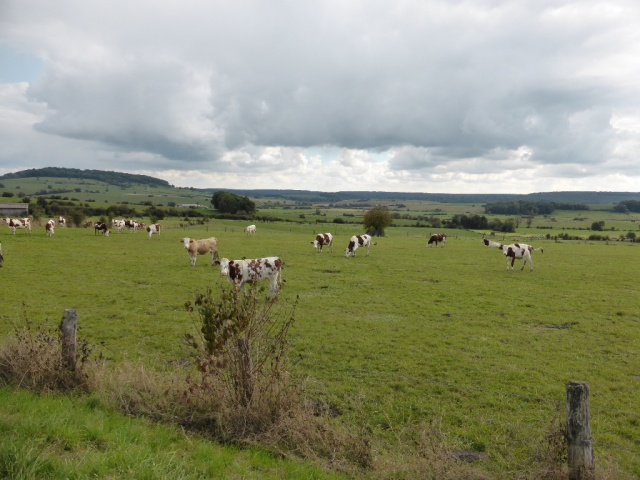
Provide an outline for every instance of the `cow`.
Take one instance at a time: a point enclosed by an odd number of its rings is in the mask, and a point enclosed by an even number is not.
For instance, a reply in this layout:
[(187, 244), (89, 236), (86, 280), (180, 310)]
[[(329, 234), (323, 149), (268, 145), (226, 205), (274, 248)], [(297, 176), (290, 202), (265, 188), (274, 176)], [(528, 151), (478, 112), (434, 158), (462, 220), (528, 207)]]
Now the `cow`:
[(128, 230), (132, 230), (135, 233), (137, 230), (139, 226), (138, 222), (137, 222), (133, 220), (124, 220), (124, 227), (128, 229)]
[(15, 236), (16, 229), (24, 229), (30, 233), (31, 233), (31, 219), (27, 217), (19, 219), (6, 218), (4, 219), (8, 226), (12, 231)]
[(93, 226), (93, 222), (90, 220), (89, 220), (85, 222), (83, 226), (85, 227), (83, 228), (88, 228)]
[(65, 227), (66, 225), (66, 220), (63, 216), (59, 216), (58, 221), (58, 225), (61, 227)]
[(491, 241), (485, 238), (483, 242), (485, 246), (500, 249), (507, 259), (507, 270), (513, 270), (514, 268), (515, 259), (523, 259), (523, 264), (520, 270), (524, 270), (525, 264), (529, 261), (531, 272), (534, 268), (534, 264), (531, 255), (532, 251), (540, 250), (543, 254), (543, 250), (541, 247), (537, 249), (528, 244), (518, 243), (506, 245)]
[(2, 246), (0, 242), (0, 267), (4, 266), (3, 265), (3, 261)]
[(345, 256), (348, 257), (351, 255), (356, 256), (356, 251), (358, 247), (366, 247), (367, 251), (366, 256), (369, 256), (369, 249), (371, 242), (372, 237), (366, 233), (362, 235), (356, 235), (352, 236), (348, 245), (345, 251)]
[(252, 225), (245, 227), (244, 232), (247, 236), (251, 236), (255, 235), (256, 231), (256, 225)]
[(447, 238), (446, 234), (434, 234), (432, 235), (431, 235), (426, 246), (429, 247), (434, 245), (435, 243), (435, 247), (437, 247), (439, 242), (442, 243), (441, 247), (445, 247)]
[(160, 230), (161, 226), (158, 224), (151, 224), (153, 225), (149, 225), (146, 229), (148, 233), (148, 239), (150, 240), (153, 234), (157, 234), (160, 235)]
[(52, 236), (54, 235), (55, 231), (54, 232), (55, 223), (53, 219), (49, 219), (45, 225), (46, 234), (51, 237)]
[(231, 260), (224, 258), (220, 261), (221, 269), (221, 276), (225, 276), (229, 282), (233, 285), (237, 292), (241, 287), (243, 291), (246, 295), (245, 283), (255, 284), (265, 280), (269, 280), (269, 291), (267, 298), (271, 298), (276, 299), (281, 280), (282, 260), (278, 257), (265, 257), (261, 258), (236, 260)]
[(313, 242), (311, 242), (320, 254), (322, 251), (324, 246), (326, 245), (332, 253), (333, 237), (331, 233), (325, 233), (323, 234), (318, 234)]
[(106, 223), (98, 221), (94, 224), (94, 235), (95, 235), (99, 232), (108, 237), (110, 233)]
[(112, 220), (112, 225), (118, 232), (120, 234), (125, 227), (125, 220), (119, 219), (121, 220), (115, 219)]
[(184, 247), (187, 251), (191, 262), (191, 267), (195, 267), (196, 261), (198, 255), (203, 255), (208, 253), (212, 253), (212, 266), (218, 263), (217, 239), (214, 237), (206, 238), (208, 239), (197, 240), (186, 237), (180, 240)]

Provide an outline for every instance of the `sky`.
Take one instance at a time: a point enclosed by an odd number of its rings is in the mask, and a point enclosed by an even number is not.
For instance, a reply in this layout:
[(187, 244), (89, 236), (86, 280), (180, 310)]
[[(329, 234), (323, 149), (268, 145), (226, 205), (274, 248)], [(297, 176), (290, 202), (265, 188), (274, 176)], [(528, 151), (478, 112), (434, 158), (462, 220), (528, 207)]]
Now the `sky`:
[(640, 191), (640, 3), (636, 0), (390, 0), (236, 0), (0, 0), (0, 175), (31, 168), (56, 167), (109, 170), (154, 176), (180, 187), (448, 193), (525, 193), (559, 191)]

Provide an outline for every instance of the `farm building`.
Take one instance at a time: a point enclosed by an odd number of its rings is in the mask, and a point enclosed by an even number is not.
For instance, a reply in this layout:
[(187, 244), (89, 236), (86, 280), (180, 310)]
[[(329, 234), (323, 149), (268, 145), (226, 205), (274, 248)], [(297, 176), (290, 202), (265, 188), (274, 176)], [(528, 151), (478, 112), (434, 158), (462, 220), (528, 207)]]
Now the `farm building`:
[(28, 216), (28, 210), (29, 204), (23, 203), (13, 203), (11, 204), (0, 204), (0, 218), (15, 217), (24, 217)]

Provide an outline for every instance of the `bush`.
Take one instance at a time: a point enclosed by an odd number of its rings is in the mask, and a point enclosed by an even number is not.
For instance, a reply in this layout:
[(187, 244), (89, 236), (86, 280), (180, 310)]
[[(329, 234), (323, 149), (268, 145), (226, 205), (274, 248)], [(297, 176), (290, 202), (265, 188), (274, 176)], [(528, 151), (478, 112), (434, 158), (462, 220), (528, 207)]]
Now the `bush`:
[(14, 336), (0, 352), (0, 385), (6, 385), (28, 389), (39, 392), (77, 390), (88, 390), (88, 376), (85, 369), (91, 350), (86, 342), (78, 341), (75, 369), (71, 370), (65, 367), (62, 360), (62, 344), (59, 337), (38, 327), (34, 330), (30, 321), (25, 320), (25, 325), (23, 329), (15, 328)]

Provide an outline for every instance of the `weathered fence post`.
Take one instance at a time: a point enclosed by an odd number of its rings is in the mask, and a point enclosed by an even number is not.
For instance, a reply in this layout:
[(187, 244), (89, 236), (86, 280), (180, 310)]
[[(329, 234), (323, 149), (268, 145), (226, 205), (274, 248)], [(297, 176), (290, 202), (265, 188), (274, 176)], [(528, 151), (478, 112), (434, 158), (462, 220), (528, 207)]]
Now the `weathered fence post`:
[(63, 365), (68, 369), (74, 371), (76, 366), (76, 350), (77, 328), (77, 313), (75, 309), (65, 309), (60, 326), (62, 349), (62, 357)]
[(567, 385), (566, 392), (567, 423), (568, 458), (569, 474), (569, 480), (590, 480), (595, 479), (595, 464), (590, 425), (589, 402), (589, 386), (583, 382), (571, 382)]

